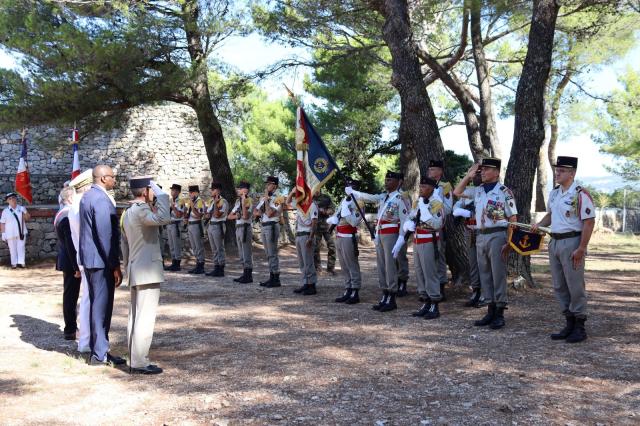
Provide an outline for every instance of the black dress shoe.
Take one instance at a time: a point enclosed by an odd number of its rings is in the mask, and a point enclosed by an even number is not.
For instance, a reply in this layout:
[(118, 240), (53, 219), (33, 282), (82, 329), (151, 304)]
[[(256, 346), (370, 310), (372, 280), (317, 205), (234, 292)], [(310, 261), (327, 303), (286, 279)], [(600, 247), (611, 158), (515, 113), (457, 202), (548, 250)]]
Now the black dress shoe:
[(159, 374), (163, 372), (163, 369), (155, 365), (151, 364), (146, 367), (140, 368), (130, 368), (129, 370), (130, 374), (139, 374), (150, 375)]
[(126, 363), (126, 361), (124, 358), (116, 356), (114, 356), (108, 353), (107, 356), (107, 362), (109, 362), (113, 364), (114, 365), (121, 365)]
[(107, 366), (109, 365), (108, 361), (104, 361), (98, 360), (95, 356), (91, 355), (88, 361), (88, 365), (93, 366)]
[(67, 340), (75, 340), (76, 338), (76, 333), (74, 332), (72, 333), (64, 333), (64, 339)]

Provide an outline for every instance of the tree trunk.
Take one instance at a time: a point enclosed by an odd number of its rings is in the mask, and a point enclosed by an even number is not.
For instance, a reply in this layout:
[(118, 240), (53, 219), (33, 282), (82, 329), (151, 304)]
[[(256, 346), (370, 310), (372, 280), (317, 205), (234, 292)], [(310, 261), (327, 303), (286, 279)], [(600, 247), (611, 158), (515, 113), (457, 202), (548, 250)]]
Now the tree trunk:
[[(399, 132), (399, 138), (402, 144), (408, 143), (415, 151), (421, 174), (426, 175), (430, 159), (444, 159), (444, 149), (440, 136), (436, 118), (423, 78), (416, 48), (414, 43), (406, 0), (376, 0), (369, 4), (386, 19), (382, 31), (382, 36), (390, 51), (392, 59), (392, 74), (391, 83), (398, 91), (401, 102), (401, 116)], [(458, 274), (468, 268), (468, 263), (463, 256), (453, 256), (448, 259), (450, 270)], [(458, 246), (460, 238), (452, 234), (451, 239), (451, 250), (455, 253), (466, 253), (464, 244)]]
[[(515, 109), (514, 136), (504, 184), (513, 191), (519, 213), (519, 221), (529, 223), (533, 185), (539, 158), (539, 152), (545, 138), (544, 119), (544, 95), (551, 66), (555, 27), (559, 6), (555, 0), (537, 0), (534, 5), (528, 43), (528, 48), (521, 75), (516, 92)], [(534, 284), (530, 272), (530, 258), (517, 256), (516, 266), (510, 272), (520, 274), (532, 285)]]
[(545, 91), (544, 106), (545, 130), (545, 138), (542, 146), (540, 150), (535, 182), (535, 212), (546, 212), (547, 198), (548, 198), (547, 191), (548, 178), (547, 173), (547, 152), (551, 135), (550, 122), (551, 107), (550, 102), (549, 84), (548, 83)]
[(403, 190), (407, 192), (411, 197), (412, 200), (416, 200), (418, 193), (420, 177), (420, 171), (418, 161), (413, 147), (406, 141), (401, 144), (400, 161), (401, 171), (405, 177), (403, 184)]
[[(562, 96), (564, 91), (570, 80), (574, 72), (573, 67), (573, 61), (570, 60), (567, 65), (567, 69), (561, 80), (559, 81), (553, 94), (551, 94), (552, 98), (549, 117), (549, 121), (550, 133), (548, 149), (548, 162), (552, 167), (556, 159), (556, 148), (558, 137), (558, 118)], [(556, 182), (554, 173), (553, 178), (553, 183), (555, 187)]]
[(208, 82), (208, 72), (207, 59), (202, 42), (202, 35), (198, 27), (199, 8), (197, 0), (188, 0), (182, 3), (182, 17), (186, 34), (188, 50), (191, 62), (190, 104), (196, 113), (199, 129), (202, 135), (212, 177), (212, 180), (222, 184), (224, 196), (233, 203), (236, 197), (233, 178), (228, 160), (225, 141), (221, 126), (212, 106)]
[(484, 149), (491, 152), (492, 156), (501, 158), (501, 150), (496, 125), (494, 107), (492, 98), (488, 63), (485, 56), (482, 37), (481, 20), (481, 14), (482, 0), (472, 0), (470, 18), (472, 47), (480, 97), (480, 132)]

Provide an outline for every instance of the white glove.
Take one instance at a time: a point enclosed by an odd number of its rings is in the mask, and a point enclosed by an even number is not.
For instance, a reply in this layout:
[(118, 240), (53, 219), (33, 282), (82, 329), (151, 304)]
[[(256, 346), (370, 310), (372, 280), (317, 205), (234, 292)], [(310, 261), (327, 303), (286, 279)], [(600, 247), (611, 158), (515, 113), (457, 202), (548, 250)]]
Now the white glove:
[(334, 216), (329, 217), (326, 221), (329, 225), (338, 225), (339, 221), (338, 217), (334, 215)]
[(347, 195), (351, 195), (353, 192), (353, 188), (351, 186), (347, 186), (346, 188), (345, 186), (345, 192)]
[(403, 226), (403, 230), (405, 233), (414, 232), (415, 232), (416, 226), (415, 222), (412, 220), (406, 220)]
[(405, 243), (404, 234), (401, 235), (400, 234), (392, 250), (392, 252), (393, 258), (397, 258), (400, 251), (404, 245)]
[(7, 239), (6, 234), (4, 233), (3, 232), (1, 237), (3, 242), (4, 240), (6, 243)]
[(341, 217), (346, 217), (351, 215), (351, 210), (349, 209), (349, 205), (347, 202), (343, 202), (341, 205), (341, 209), (340, 213)]
[(150, 182), (150, 186), (152, 190), (156, 196), (163, 194), (164, 194), (164, 192), (152, 179)]
[(459, 217), (470, 218), (471, 216), (471, 212), (468, 210), (458, 207), (453, 210), (453, 216)]

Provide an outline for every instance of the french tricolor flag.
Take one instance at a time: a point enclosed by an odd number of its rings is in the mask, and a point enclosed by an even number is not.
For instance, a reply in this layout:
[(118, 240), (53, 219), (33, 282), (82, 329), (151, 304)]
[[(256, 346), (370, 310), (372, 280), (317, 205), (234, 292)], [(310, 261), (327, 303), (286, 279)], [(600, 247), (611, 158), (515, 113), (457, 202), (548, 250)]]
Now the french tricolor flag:
[(80, 174), (80, 164), (79, 160), (78, 147), (79, 135), (78, 131), (75, 127), (72, 131), (71, 138), (73, 149), (73, 162), (72, 166), (71, 179), (73, 179)]
[(15, 181), (15, 191), (31, 204), (33, 202), (32, 189), (27, 160), (27, 144), (26, 131), (23, 131), (22, 138), (22, 149), (16, 176)]

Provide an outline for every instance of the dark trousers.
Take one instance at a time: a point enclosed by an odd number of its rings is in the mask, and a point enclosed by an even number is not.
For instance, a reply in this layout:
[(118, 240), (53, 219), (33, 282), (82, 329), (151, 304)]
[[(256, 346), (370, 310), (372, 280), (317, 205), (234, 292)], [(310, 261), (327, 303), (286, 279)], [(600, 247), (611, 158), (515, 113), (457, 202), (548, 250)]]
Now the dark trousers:
[(90, 341), (90, 346), (93, 356), (99, 360), (106, 360), (109, 344), (108, 336), (111, 320), (113, 307), (115, 287), (115, 280), (111, 269), (92, 269), (85, 269), (89, 288), (90, 308), (90, 326), (91, 330)]
[(65, 324), (64, 331), (65, 334), (75, 334), (77, 330), (77, 321), (76, 323), (77, 313), (76, 309), (79, 296), (81, 282), (81, 278), (74, 277), (74, 270), (65, 270), (63, 273), (64, 282), (63, 291), (63, 315)]

